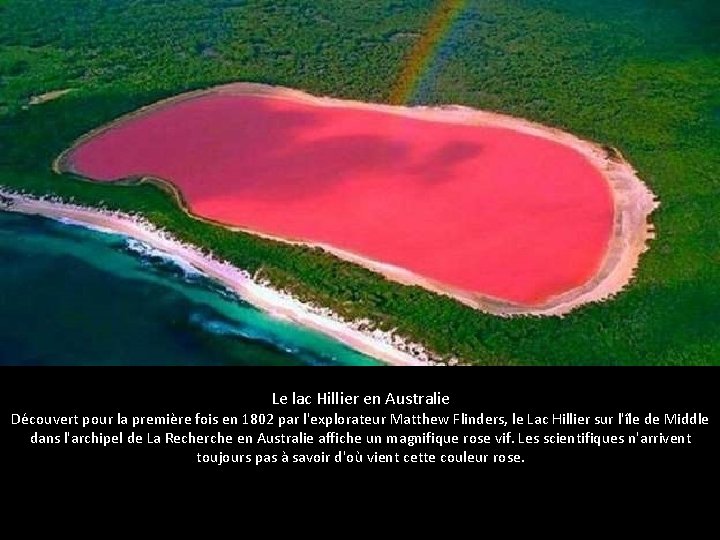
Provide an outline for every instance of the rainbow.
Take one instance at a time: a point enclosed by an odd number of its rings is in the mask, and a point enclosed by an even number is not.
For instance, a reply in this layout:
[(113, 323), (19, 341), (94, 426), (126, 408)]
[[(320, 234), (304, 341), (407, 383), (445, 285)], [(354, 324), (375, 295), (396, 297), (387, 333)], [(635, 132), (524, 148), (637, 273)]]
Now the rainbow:
[(400, 105), (405, 104), (411, 99), (423, 77), (428, 70), (436, 55), (440, 45), (449, 33), (459, 15), (467, 6), (469, 0), (441, 0), (430, 19), (422, 36), (413, 47), (408, 56), (403, 68), (391, 90), (389, 99), (392, 104)]

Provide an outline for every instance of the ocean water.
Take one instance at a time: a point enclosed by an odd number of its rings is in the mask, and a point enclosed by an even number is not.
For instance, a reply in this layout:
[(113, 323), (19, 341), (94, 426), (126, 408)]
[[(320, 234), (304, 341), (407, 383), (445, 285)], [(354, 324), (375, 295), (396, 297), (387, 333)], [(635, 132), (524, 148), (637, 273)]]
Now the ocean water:
[(0, 212), (0, 364), (45, 365), (49, 364), (248, 365), (363, 365), (380, 363), (321, 334), (265, 314), (190, 267), (183, 266), (145, 245), (119, 235), (104, 233), (39, 217)]

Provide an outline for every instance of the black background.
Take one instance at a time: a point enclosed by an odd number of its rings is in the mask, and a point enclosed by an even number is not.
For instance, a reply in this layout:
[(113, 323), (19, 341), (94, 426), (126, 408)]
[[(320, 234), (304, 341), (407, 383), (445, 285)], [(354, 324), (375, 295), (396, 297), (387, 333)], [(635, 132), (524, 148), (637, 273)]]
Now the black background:
[[(355, 472), (384, 475), (395, 472), (460, 476), (491, 473), (524, 473), (538, 470), (577, 474), (608, 469), (656, 472), (680, 475), (717, 473), (718, 428), (718, 369), (712, 368), (357, 368), (3, 368), (0, 372), (1, 431), (5, 473), (72, 471), (74, 475), (94, 475), (115, 472), (140, 475), (147, 471), (209, 476), (234, 474), (288, 477), (297, 473), (311, 472), (316, 478)], [(694, 434), (691, 445), (591, 445), (433, 446), (403, 447), (405, 452), (462, 453), (521, 453), (524, 463), (401, 464), (281, 464), (196, 464), (196, 453), (311, 453), (361, 450), (363, 454), (401, 451), (376, 445), (349, 446), (201, 445), (30, 445), (29, 437), (36, 431), (43, 434), (92, 431), (113, 434), (119, 429), (116, 425), (96, 427), (11, 425), (11, 414), (46, 415), (115, 415), (119, 412), (126, 416), (195, 415), (240, 416), (244, 413), (311, 414), (386, 415), (390, 413), (449, 415), (460, 412), (510, 417), (512, 413), (544, 415), (571, 412), (586, 416), (615, 416), (621, 412), (632, 412), (641, 418), (640, 426), (545, 426), (540, 429), (520, 426), (370, 426), (300, 426), (281, 429), (269, 426), (123, 426), (124, 432), (213, 434), (218, 432), (238, 434), (293, 434), (302, 430), (317, 437), (329, 430), (363, 435), (368, 433), (478, 433), (494, 435), (508, 431), (537, 434), (592, 432), (599, 435), (636, 433)], [(358, 396), (441, 392), (451, 397), (449, 406), (272, 406), (272, 393), (313, 395), (330, 390)], [(708, 426), (645, 426), (642, 419), (648, 414), (699, 412), (709, 416)]]

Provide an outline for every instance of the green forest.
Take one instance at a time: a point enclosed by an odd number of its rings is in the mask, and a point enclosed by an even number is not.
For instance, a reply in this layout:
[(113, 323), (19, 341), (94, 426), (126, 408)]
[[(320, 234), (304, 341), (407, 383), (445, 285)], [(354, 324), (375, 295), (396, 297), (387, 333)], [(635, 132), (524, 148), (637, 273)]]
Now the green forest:
[[(35, 194), (51, 194), (80, 203), (139, 213), (184, 240), (201, 246), (305, 300), (327, 306), (349, 319), (366, 317), (443, 355), (481, 364), (720, 364), (720, 71), (720, 1), (701, 0), (469, 0), (445, 37), (411, 101), (418, 104), (462, 104), (532, 119), (620, 149), (658, 197), (662, 206), (651, 217), (658, 233), (629, 288), (610, 301), (585, 306), (564, 317), (494, 317), (417, 287), (403, 286), (318, 250), (280, 244), (194, 220), (180, 210), (171, 196), (152, 185), (109, 186), (51, 172), (52, 160), (84, 133), (138, 107), (182, 92), (234, 81), (262, 82), (302, 89), (314, 94), (386, 102), (405, 59), (441, 2), (425, 0), (0, 0), (0, 186)], [(37, 96), (57, 90), (71, 90), (56, 99), (38, 104)]]

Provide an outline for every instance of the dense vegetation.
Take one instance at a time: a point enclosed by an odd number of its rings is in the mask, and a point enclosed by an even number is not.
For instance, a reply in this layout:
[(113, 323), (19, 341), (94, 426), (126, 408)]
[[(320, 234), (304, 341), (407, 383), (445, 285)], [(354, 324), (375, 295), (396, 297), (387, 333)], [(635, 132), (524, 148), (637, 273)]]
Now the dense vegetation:
[[(564, 318), (501, 318), (484, 315), (444, 297), (389, 282), (372, 273), (314, 250), (281, 245), (198, 222), (185, 216), (165, 193), (151, 186), (121, 187), (94, 184), (50, 172), (50, 162), (79, 135), (139, 106), (182, 91), (237, 80), (265, 82), (301, 88), (314, 93), (381, 101), (388, 99), (392, 84), (439, 2), (431, 0), (326, 0), (0, 0), (0, 184), (36, 193), (52, 193), (81, 202), (143, 213), (152, 221), (252, 271), (257, 271), (279, 286), (352, 317), (368, 316), (384, 328), (394, 328), (444, 354), (453, 354), (477, 363), (720, 363), (720, 116), (720, 2), (703, 0), (470, 0), (440, 47), (413, 99), (418, 102), (455, 102), (528, 117), (620, 148), (658, 195), (663, 206), (653, 217), (658, 233), (632, 287), (611, 301), (585, 307)], [(73, 91), (53, 101), (30, 106), (32, 96), (69, 87)]]

